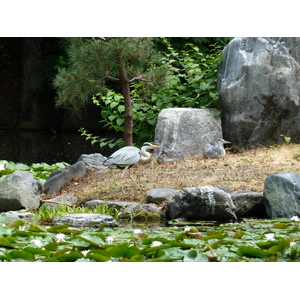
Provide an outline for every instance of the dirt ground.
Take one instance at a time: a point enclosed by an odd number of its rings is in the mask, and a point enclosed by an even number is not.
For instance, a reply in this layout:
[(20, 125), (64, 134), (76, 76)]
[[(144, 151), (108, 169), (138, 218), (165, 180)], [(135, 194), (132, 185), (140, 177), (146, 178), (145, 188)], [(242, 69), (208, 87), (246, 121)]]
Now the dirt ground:
[[(147, 164), (137, 165), (129, 170), (121, 177), (123, 170), (115, 169), (108, 169), (102, 173), (94, 171), (87, 171), (86, 175), (82, 178), (76, 178), (70, 183), (65, 185), (62, 190), (62, 194), (68, 192), (76, 195), (83, 203), (89, 200), (96, 199), (110, 201), (134, 201), (143, 202), (147, 191), (153, 188), (173, 188), (177, 190), (181, 190), (186, 187), (190, 187), (210, 185), (217, 187), (221, 186), (225, 186), (232, 190), (240, 190), (263, 191), (264, 183), (265, 179), (270, 175), (282, 172), (292, 172), (300, 174), (300, 146), (295, 144), (287, 144), (282, 146), (270, 147), (263, 147), (239, 153), (233, 153), (228, 151), (225, 157), (221, 159), (208, 159), (200, 157), (191, 157), (182, 162), (159, 164), (155, 162)], [(133, 182), (129, 176), (129, 171), (132, 178), (138, 184), (140, 188)]]

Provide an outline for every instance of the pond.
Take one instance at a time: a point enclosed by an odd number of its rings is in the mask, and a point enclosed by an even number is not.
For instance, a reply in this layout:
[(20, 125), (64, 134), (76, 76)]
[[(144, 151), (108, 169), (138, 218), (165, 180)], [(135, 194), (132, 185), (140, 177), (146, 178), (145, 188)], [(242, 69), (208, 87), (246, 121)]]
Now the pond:
[(299, 220), (287, 219), (266, 220), (246, 219), (238, 223), (221, 223), (200, 221), (196, 222), (182, 222), (170, 221), (168, 227), (151, 228), (147, 227), (105, 227), (105, 223), (100, 228), (72, 228), (67, 225), (43, 226), (33, 223), (29, 223), (24, 220), (15, 220), (8, 223), (0, 224), (0, 261), (20, 262), (25, 261), (62, 262), (103, 262), (107, 261), (116, 262), (231, 262), (268, 262), (300, 261)]
[(81, 136), (79, 132), (62, 132), (40, 131), (0, 131), (0, 141), (1, 145), (0, 150), (0, 160), (4, 160), (22, 163), (29, 165), (36, 163), (44, 162), (48, 164), (53, 164), (57, 162), (65, 162), (69, 164), (75, 163), (82, 154), (100, 153), (105, 156), (110, 154), (114, 151), (108, 148), (104, 149), (100, 149), (98, 142), (92, 145), (90, 141), (87, 141), (85, 137)]

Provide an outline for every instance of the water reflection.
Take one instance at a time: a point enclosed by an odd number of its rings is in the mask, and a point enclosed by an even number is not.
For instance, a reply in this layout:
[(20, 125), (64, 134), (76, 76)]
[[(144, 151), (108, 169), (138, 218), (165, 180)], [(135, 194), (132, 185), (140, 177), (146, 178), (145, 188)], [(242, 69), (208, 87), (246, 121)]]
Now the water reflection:
[(107, 156), (113, 151), (108, 148), (104, 149), (100, 149), (99, 144), (97, 143), (93, 145), (77, 132), (60, 132), (56, 133), (45, 131), (0, 131), (0, 160), (5, 160), (23, 163), (29, 165), (33, 163), (39, 163), (44, 162), (50, 164), (63, 161), (72, 164), (77, 161), (81, 154), (102, 153), (100, 154)]

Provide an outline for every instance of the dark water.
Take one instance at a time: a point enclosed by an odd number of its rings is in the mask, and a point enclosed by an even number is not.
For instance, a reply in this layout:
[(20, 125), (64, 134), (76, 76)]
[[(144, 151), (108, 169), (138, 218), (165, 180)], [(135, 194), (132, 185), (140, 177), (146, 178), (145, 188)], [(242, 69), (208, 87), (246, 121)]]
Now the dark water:
[(79, 132), (63, 132), (53, 133), (50, 131), (0, 131), (0, 160), (5, 160), (22, 163), (29, 165), (33, 163), (39, 163), (44, 162), (50, 164), (58, 162), (65, 162), (72, 164), (77, 161), (81, 154), (101, 153), (102, 155), (107, 156), (114, 151), (108, 148), (100, 149), (99, 143), (91, 144), (90, 140), (86, 140), (86, 138), (81, 136)]

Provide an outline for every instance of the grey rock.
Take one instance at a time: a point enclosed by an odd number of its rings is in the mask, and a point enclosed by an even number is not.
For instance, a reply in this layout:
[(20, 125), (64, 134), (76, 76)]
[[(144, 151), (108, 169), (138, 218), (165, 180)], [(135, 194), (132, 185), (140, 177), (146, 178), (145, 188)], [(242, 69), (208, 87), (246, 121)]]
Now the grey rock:
[(183, 153), (181, 151), (171, 150), (164, 148), (160, 153), (158, 159), (157, 157), (157, 162), (160, 163), (169, 163), (179, 161), (184, 161), (185, 158)]
[[(164, 109), (159, 113), (155, 130), (155, 143), (161, 144), (162, 148), (154, 150), (154, 157), (159, 158), (165, 150), (166, 161), (168, 157), (167, 152), (171, 158), (171, 161), (181, 161), (185, 156), (203, 155), (203, 145), (213, 140), (216, 140), (222, 137), (221, 119), (216, 113), (216, 109), (205, 109), (183, 108), (167, 108), (169, 109)], [(162, 163), (165, 158), (161, 158)]]
[(70, 214), (59, 216), (55, 216), (52, 222), (52, 225), (65, 225), (63, 224), (69, 225), (73, 227), (99, 227), (105, 223), (107, 227), (115, 227), (119, 226), (119, 223), (111, 216), (103, 214), (95, 214), (83, 213), (81, 214)]
[(44, 185), (44, 190), (46, 194), (52, 194), (59, 193), (63, 185), (68, 182), (71, 182), (72, 179), (76, 177), (80, 177), (79, 178), (84, 176), (86, 172), (86, 166), (84, 162), (83, 161), (79, 161), (74, 164), (66, 167), (66, 168), (59, 170), (53, 171), (48, 178)]
[(262, 218), (267, 217), (265, 207), (264, 201), (263, 192), (243, 191), (234, 191), (230, 193), (232, 200), (236, 208), (236, 209), (235, 213), (237, 217), (251, 217)]
[(299, 74), (300, 52), (300, 38), (285, 37), (269, 38), (240, 37), (234, 39), (224, 48), (222, 61), (219, 67), (218, 78), (219, 106), (222, 111), (222, 125), (224, 138), (231, 141), (233, 148), (240, 150), (254, 147), (260, 144), (268, 146), (277, 143), (284, 143), (284, 137), (291, 137), (292, 142), (300, 142), (300, 95)]
[(264, 184), (264, 192), (265, 204), (267, 215), (271, 218), (289, 218), (293, 216), (300, 216), (300, 175), (293, 173), (280, 173), (269, 176), (265, 181)]
[(84, 161), (84, 162), (86, 165), (86, 169), (90, 170), (94, 170), (103, 171), (107, 168), (104, 166), (103, 165), (103, 161), (107, 158), (99, 153), (95, 153), (93, 154), (83, 154), (79, 157), (78, 161)]
[(235, 207), (232, 200), (230, 195), (222, 190), (212, 186), (205, 186), (203, 187), (195, 187), (185, 188), (181, 191), (175, 195), (171, 202), (169, 202), (166, 211), (166, 216), (171, 219), (183, 218), (187, 220), (213, 220), (217, 221), (222, 220), (236, 220)]
[(90, 208), (94, 208), (98, 205), (107, 205), (108, 208), (114, 208), (119, 211), (121, 211), (124, 207), (133, 205), (137, 205), (136, 204), (135, 202), (117, 201), (113, 201), (95, 200), (88, 200), (84, 205), (84, 207)]
[(147, 203), (151, 203), (160, 204), (164, 202), (164, 201), (168, 201), (172, 199), (175, 195), (178, 192), (174, 189), (168, 188), (155, 188), (150, 190), (146, 193)]
[(5, 217), (7, 222), (8, 221), (9, 221), (21, 219), (29, 219), (33, 217), (34, 215), (34, 214), (25, 210), (21, 210), (19, 211), (9, 211), (1, 213), (0, 214), (0, 215)]
[(91, 200), (86, 202), (84, 206), (91, 208), (97, 205), (102, 205), (106, 204), (110, 208), (114, 208), (120, 212), (119, 219), (125, 219), (146, 221), (153, 220), (161, 220), (162, 216), (160, 209), (154, 204), (145, 204), (133, 202), (120, 201), (111, 201), (95, 200)]
[(42, 193), (43, 189), (41, 182), (33, 178), (33, 176), (30, 172), (26, 171), (18, 171), (14, 173), (5, 177), (0, 183), (0, 212), (5, 212), (10, 210), (15, 211), (23, 208), (34, 209), (38, 208), (40, 204), (40, 193)]
[(49, 200), (43, 200), (42, 203), (41, 207), (55, 208), (59, 207), (59, 203), (69, 206), (76, 205), (79, 201), (79, 200), (75, 195), (67, 193), (66, 193), (53, 198), (52, 198)]

